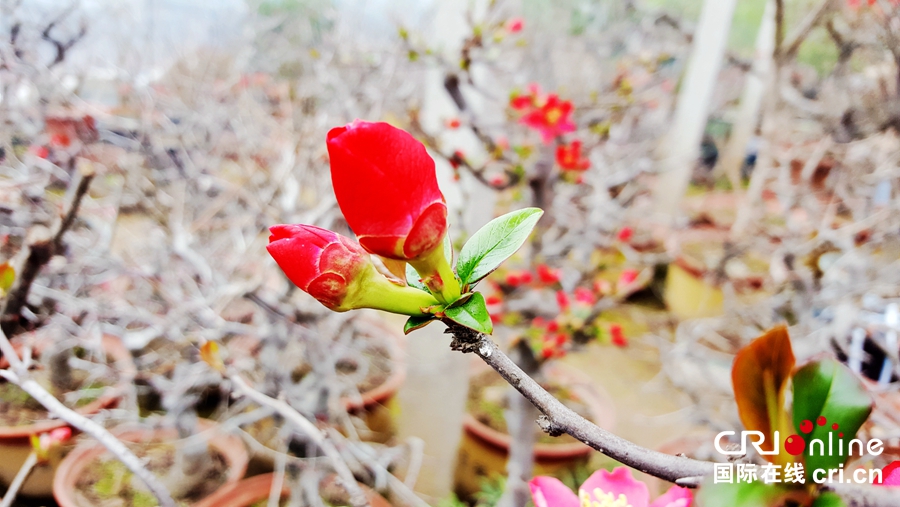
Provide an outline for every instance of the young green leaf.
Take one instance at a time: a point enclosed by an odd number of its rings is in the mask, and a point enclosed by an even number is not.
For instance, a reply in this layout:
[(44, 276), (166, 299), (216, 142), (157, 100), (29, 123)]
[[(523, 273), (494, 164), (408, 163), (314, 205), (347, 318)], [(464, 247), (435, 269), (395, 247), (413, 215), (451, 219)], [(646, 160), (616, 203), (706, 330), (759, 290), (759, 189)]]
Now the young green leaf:
[[(732, 370), (732, 379), (735, 396), (741, 420), (747, 430), (763, 432), (769, 445), (773, 443), (775, 431), (779, 431), (782, 438), (788, 436), (790, 429), (790, 421), (785, 410), (785, 392), (795, 361), (786, 326), (778, 326), (768, 331), (738, 352)], [(768, 460), (782, 465), (794, 460), (786, 451), (777, 456), (763, 456)]]
[(406, 322), (404, 326), (404, 334), (408, 334), (411, 332), (424, 327), (435, 320), (436, 320), (436, 317), (432, 315), (428, 315), (424, 316), (411, 316)]
[(485, 334), (491, 334), (493, 330), (491, 319), (486, 307), (485, 301), (481, 293), (476, 292), (461, 305), (447, 308), (444, 311), (444, 315), (451, 320), (459, 324)]
[[(807, 443), (804, 453), (805, 459), (805, 470), (808, 478), (817, 469), (829, 470), (837, 468), (849, 458), (848, 444), (868, 417), (872, 409), (872, 400), (861, 383), (849, 369), (835, 360), (829, 358), (807, 364), (796, 372), (793, 377), (793, 418), (794, 426)], [(802, 434), (801, 425), (804, 421), (812, 422), (812, 431), (807, 434)], [(843, 456), (838, 450), (842, 448), (839, 441), (843, 441)], [(820, 440), (824, 445), (812, 441), (816, 439)], [(838, 425), (837, 430), (833, 428), (834, 423)], [(829, 442), (833, 443), (829, 452)], [(820, 417), (824, 418), (820, 426)]]
[(491, 221), (481, 228), (465, 243), (460, 252), (456, 267), (457, 273), (463, 285), (476, 283), (495, 269), (505, 260), (513, 254), (524, 244), (543, 212), (537, 208), (525, 208), (504, 215)]

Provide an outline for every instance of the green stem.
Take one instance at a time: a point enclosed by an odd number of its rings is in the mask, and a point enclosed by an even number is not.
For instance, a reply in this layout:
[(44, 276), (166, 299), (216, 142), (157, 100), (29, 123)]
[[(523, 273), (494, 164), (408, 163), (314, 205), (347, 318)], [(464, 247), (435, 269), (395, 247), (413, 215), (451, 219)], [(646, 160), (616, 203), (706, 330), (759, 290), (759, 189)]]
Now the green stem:
[(461, 293), (459, 283), (444, 253), (443, 245), (439, 243), (437, 247), (420, 259), (408, 261), (421, 277), (423, 282), (441, 303), (447, 304), (459, 299)]
[(379, 274), (371, 278), (364, 291), (355, 298), (354, 308), (371, 308), (409, 316), (420, 316), (428, 314), (421, 309), (437, 305), (440, 303), (430, 294), (424, 291), (410, 287), (399, 287)]

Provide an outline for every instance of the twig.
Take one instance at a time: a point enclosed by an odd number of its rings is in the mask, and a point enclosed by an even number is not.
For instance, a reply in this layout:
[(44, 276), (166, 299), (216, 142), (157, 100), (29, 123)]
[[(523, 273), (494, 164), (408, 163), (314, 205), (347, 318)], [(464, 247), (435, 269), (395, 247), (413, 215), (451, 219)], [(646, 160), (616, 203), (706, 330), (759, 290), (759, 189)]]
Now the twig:
[(350, 494), (351, 504), (355, 507), (367, 507), (369, 503), (364, 493), (359, 486), (349, 468), (341, 457), (337, 449), (313, 423), (285, 402), (268, 396), (254, 389), (239, 374), (231, 373), (226, 376), (231, 382), (237, 394), (244, 396), (263, 406), (271, 408), (293, 424), (317, 445), (330, 460), (336, 472)]
[(11, 507), (20, 489), (38, 461), (37, 453), (33, 450), (28, 456), (10, 485), (7, 490), (6, 494), (0, 502), (0, 507)]
[(641, 447), (599, 427), (565, 406), (527, 375), (487, 336), (456, 324), (448, 322), (448, 333), (454, 336), (451, 348), (466, 353), (473, 351), (544, 414), (538, 419), (539, 426), (552, 437), (566, 433), (589, 446), (626, 465), (659, 478), (672, 482), (712, 474), (713, 463), (665, 454)]
[(88, 190), (95, 174), (91, 166), (85, 166), (81, 173), (81, 177), (66, 213), (58, 222), (53, 233), (48, 237), (33, 242), (28, 247), (28, 253), (14, 285), (10, 291), (0, 316), (0, 326), (5, 334), (12, 335), (18, 327), (17, 323), (22, 309), (25, 305), (32, 285), (43, 266), (49, 262), (51, 258), (62, 250), (62, 239), (66, 231), (71, 227), (75, 220), (82, 201)]
[[(534, 405), (543, 414), (537, 421), (538, 425), (552, 437), (566, 433), (607, 456), (633, 468), (658, 478), (689, 487), (699, 486), (713, 471), (714, 463), (679, 456), (673, 456), (642, 447), (603, 429), (566, 407), (524, 372), (488, 336), (446, 320), (448, 328), (445, 332), (454, 336), (450, 348), (465, 353), (475, 353)], [(900, 492), (889, 488), (864, 487), (834, 484), (826, 487), (842, 497), (849, 507), (895, 507), (900, 504)]]
[(136, 456), (116, 437), (97, 423), (67, 407), (35, 381), (28, 378), (28, 369), (16, 353), (5, 334), (0, 333), (0, 350), (10, 363), (10, 369), (0, 370), (0, 376), (19, 387), (37, 401), (52, 414), (84, 433), (91, 436), (100, 443), (135, 475), (142, 480), (157, 499), (161, 507), (177, 507), (165, 486), (144, 465), (141, 459)]

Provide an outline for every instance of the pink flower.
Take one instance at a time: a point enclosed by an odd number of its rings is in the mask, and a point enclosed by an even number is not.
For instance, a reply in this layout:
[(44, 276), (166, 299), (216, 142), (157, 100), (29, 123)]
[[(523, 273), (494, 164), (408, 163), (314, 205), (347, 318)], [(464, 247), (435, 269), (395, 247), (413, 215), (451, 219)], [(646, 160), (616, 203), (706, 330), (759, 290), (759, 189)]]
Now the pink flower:
[(408, 133), (385, 123), (373, 123), (358, 120), (349, 125), (332, 129), (327, 136), (327, 146), (330, 159), (332, 181), (336, 198), (346, 220), (358, 237), (360, 243), (367, 251), (389, 258), (401, 260), (417, 259), (439, 247), (447, 229), (447, 208), (436, 180), (435, 164), (423, 145)]
[(520, 17), (516, 17), (514, 18), (510, 18), (506, 23), (506, 28), (509, 33), (517, 33), (521, 31), (524, 26), (524, 20)]
[(611, 472), (599, 470), (591, 475), (581, 486), (577, 495), (557, 479), (548, 477), (535, 477), (530, 483), (532, 498), (536, 507), (579, 507), (583, 505), (606, 507), (628, 506), (633, 507), (690, 507), (693, 497), (690, 490), (677, 486), (672, 487), (665, 493), (650, 504), (648, 490), (646, 484), (635, 480), (627, 467), (619, 467)]
[(588, 289), (581, 287), (575, 289), (574, 294), (575, 300), (579, 303), (589, 306), (592, 306), (596, 301), (595, 295)]
[(575, 130), (575, 125), (570, 117), (574, 109), (571, 102), (562, 100), (555, 94), (550, 94), (541, 106), (524, 115), (520, 120), (521, 123), (539, 132), (544, 143), (548, 144), (558, 136)]
[(900, 486), (900, 461), (894, 461), (882, 469), (881, 482), (875, 483), (884, 486)]

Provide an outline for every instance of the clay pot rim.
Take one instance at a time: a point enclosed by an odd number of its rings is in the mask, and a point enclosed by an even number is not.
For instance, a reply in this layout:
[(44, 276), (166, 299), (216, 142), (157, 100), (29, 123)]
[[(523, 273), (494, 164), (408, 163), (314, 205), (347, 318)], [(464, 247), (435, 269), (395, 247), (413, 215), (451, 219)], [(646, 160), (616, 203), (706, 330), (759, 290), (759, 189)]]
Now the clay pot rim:
[[(364, 410), (383, 403), (396, 394), (406, 379), (407, 361), (404, 353), (405, 343), (405, 336), (389, 326), (382, 319), (372, 316), (359, 316), (360, 321), (382, 332), (378, 335), (384, 337), (383, 343), (387, 349), (389, 361), (392, 367), (390, 375), (384, 382), (375, 387), (356, 396), (343, 396), (341, 400), (345, 409), (351, 412)], [(247, 343), (260, 343), (259, 339), (253, 336), (245, 335), (234, 338)]]
[[(106, 448), (97, 441), (87, 441), (80, 444), (61, 461), (53, 480), (53, 497), (61, 507), (79, 507), (73, 496), (79, 477), (92, 460), (106, 453)], [(219, 451), (228, 464), (228, 471), (225, 483), (220, 490), (240, 481), (246, 472), (249, 456), (240, 437), (224, 432), (216, 422), (200, 418), (197, 425), (202, 429), (195, 436), (206, 435), (209, 445)], [(120, 441), (137, 442), (152, 440), (155, 435), (165, 442), (172, 435), (177, 435), (177, 430), (173, 428), (143, 428), (133, 424), (117, 427), (111, 431)]]
[[(616, 417), (615, 406), (610, 396), (601, 387), (588, 381), (582, 376), (570, 371), (552, 367), (546, 369), (547, 377), (558, 382), (569, 384), (573, 393), (586, 405), (595, 423), (607, 430), (613, 430)], [(534, 450), (535, 458), (541, 460), (559, 460), (570, 459), (589, 455), (595, 450), (586, 444), (578, 442), (568, 443), (535, 443)], [(509, 451), (511, 440), (509, 434), (498, 431), (477, 420), (474, 416), (466, 412), (463, 419), (464, 430), (477, 439), (500, 450)]]
[[(247, 478), (224, 487), (194, 505), (194, 507), (248, 507), (254, 503), (268, 498), (275, 475), (274, 473), (268, 473)], [(364, 484), (359, 484), (369, 501), (372, 507), (390, 507), (391, 505), (384, 497)], [(289, 494), (291, 490), (285, 483), (282, 487), (282, 496)]]
[[(81, 415), (92, 415), (117, 403), (130, 387), (133, 379), (137, 372), (130, 353), (119, 338), (105, 333), (102, 337), (103, 348), (109, 357), (114, 359), (112, 366), (118, 374), (118, 382), (108, 388), (102, 396), (88, 404), (74, 410)], [(0, 440), (26, 440), (32, 435), (48, 432), (69, 425), (64, 421), (60, 419), (41, 421), (33, 424), (18, 426), (0, 426)], [(46, 344), (38, 341), (35, 346), (35, 350), (41, 350)], [(18, 345), (17, 350), (22, 348)]]

